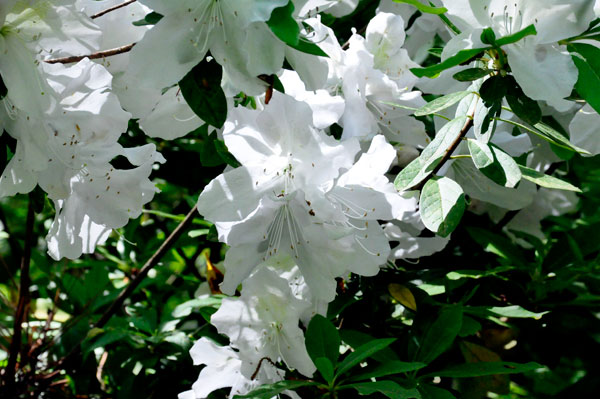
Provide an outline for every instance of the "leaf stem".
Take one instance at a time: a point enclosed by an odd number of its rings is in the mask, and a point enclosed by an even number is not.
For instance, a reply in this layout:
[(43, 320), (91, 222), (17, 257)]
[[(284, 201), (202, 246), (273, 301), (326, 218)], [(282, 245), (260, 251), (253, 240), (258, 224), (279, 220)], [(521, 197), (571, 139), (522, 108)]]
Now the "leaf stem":
[(152, 268), (157, 265), (160, 260), (175, 243), (185, 230), (192, 222), (197, 211), (197, 207), (195, 205), (186, 216), (152, 256), (146, 262), (138, 274), (131, 282), (119, 295), (94, 326), (96, 328), (102, 328), (121, 307), (125, 301), (136, 289)]

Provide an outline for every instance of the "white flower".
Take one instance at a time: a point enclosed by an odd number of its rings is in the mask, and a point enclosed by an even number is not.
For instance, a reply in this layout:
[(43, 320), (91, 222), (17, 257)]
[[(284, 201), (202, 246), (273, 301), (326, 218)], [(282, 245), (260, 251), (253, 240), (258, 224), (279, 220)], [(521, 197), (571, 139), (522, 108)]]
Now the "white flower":
[[(115, 95), (110, 92), (112, 78), (105, 68), (86, 59), (71, 67), (44, 64), (44, 75), (38, 74), (38, 79), (47, 78), (47, 96), (55, 102), (48, 110), (40, 115), (11, 107), (6, 126), (7, 132), (17, 140), (16, 152), (0, 178), (0, 197), (29, 192), (38, 184), (56, 204), (56, 219), (47, 237), (49, 254), (56, 259), (64, 257), (77, 258), (83, 253), (92, 252), (97, 244), (104, 242), (110, 230), (124, 226), (130, 218), (138, 217), (144, 204), (150, 201), (157, 190), (148, 179), (153, 163), (165, 161), (152, 144), (137, 148), (124, 149), (117, 141), (122, 132), (126, 131), (130, 115), (122, 110)], [(121, 170), (113, 167), (110, 162), (119, 155), (123, 155), (136, 168)], [(5, 109), (9, 109), (5, 99)]]
[(301, 315), (311, 304), (294, 296), (287, 281), (268, 268), (261, 268), (244, 282), (242, 294), (239, 298), (225, 298), (219, 310), (211, 316), (211, 322), (219, 332), (228, 336), (232, 346), (239, 350), (239, 356), (242, 361), (241, 372), (246, 377), (254, 375), (264, 363), (284, 361), (288, 368), (297, 370), (304, 375), (310, 377), (316, 369), (307, 353), (304, 341), (304, 335), (298, 324)]
[(242, 375), (241, 370), (242, 362), (239, 357), (239, 353), (235, 351), (229, 346), (218, 346), (212, 341), (203, 337), (194, 344), (190, 351), (194, 365), (207, 365), (201, 371), (197, 381), (193, 385), (191, 390), (179, 394), (179, 399), (204, 399), (212, 392), (220, 388), (231, 387), (229, 398), (238, 395), (242, 395), (263, 384), (276, 382), (281, 380), (284, 372), (274, 367), (267, 360), (261, 364), (261, 368), (254, 379)]
[(562, 99), (569, 96), (577, 79), (577, 70), (569, 54), (564, 47), (556, 44), (559, 40), (574, 36), (586, 30), (594, 15), (592, 8), (593, 2), (586, 0), (487, 0), (474, 2), (467, 0), (443, 0), (443, 4), (448, 10), (448, 15), (462, 32), (447, 44), (442, 55), (442, 59), (452, 56), (457, 51), (464, 48), (485, 47), (480, 38), (482, 28), (491, 27), (498, 37), (510, 35), (534, 23), (538, 35), (527, 37), (514, 44), (503, 46), (508, 56), (508, 62), (516, 80), (522, 88), (526, 95), (533, 99), (546, 101), (558, 110), (565, 110), (570, 106), (569, 102)]
[(276, 40), (274, 35), (264, 23), (269, 19), (273, 9), (287, 5), (288, 0), (183, 0), (179, 1), (165, 0), (143, 0), (141, 2), (164, 16), (143, 38), (132, 51), (128, 75), (139, 78), (141, 84), (161, 89), (172, 85), (177, 82), (190, 70), (203, 59), (208, 51), (224, 67), (225, 79), (231, 79), (237, 88), (253, 95), (263, 90), (265, 86), (256, 76), (261, 73), (273, 73), (277, 71), (262, 70), (277, 63), (276, 70), (280, 68), (283, 61), (283, 43), (278, 46), (263, 47), (264, 52), (250, 60), (247, 45), (253, 46)]
[(339, 122), (344, 128), (344, 137), (357, 137), (368, 139), (379, 133), (383, 133), (391, 141), (420, 146), (426, 146), (428, 139), (422, 123), (409, 116), (411, 111), (385, 104), (382, 102), (392, 102), (415, 108), (425, 104), (420, 92), (411, 90), (417, 79), (408, 69), (419, 66), (410, 60), (406, 51), (402, 47), (404, 40), (404, 22), (400, 16), (384, 13), (380, 13), (371, 20), (367, 28), (366, 39), (356, 33), (350, 38), (348, 50), (344, 51), (335, 39), (332, 30), (317, 23), (313, 23), (317, 36), (322, 38), (320, 46), (329, 55), (330, 71), (328, 86), (330, 93), (343, 96), (346, 102), (344, 112)]
[(210, 182), (198, 199), (199, 212), (215, 223), (221, 239), (230, 245), (225, 261), (227, 272), (221, 289), (230, 295), (258, 264), (283, 251), (293, 257), (312, 293), (321, 300), (331, 301), (335, 294), (335, 278), (350, 271), (364, 275), (375, 275), (388, 256), (389, 246), (376, 220), (401, 216), (405, 208), (414, 209), (415, 202), (401, 198), (383, 175), (395, 157), (395, 151), (381, 137), (375, 141), (370, 152), (353, 167), (355, 155), (360, 149), (355, 138), (339, 142), (306, 123), (312, 120), (311, 110), (305, 103), (297, 102), (288, 96), (275, 93), (271, 103), (261, 112), (238, 108), (231, 113), (223, 135), (226, 144), (231, 152), (241, 162), (242, 167), (227, 172)]

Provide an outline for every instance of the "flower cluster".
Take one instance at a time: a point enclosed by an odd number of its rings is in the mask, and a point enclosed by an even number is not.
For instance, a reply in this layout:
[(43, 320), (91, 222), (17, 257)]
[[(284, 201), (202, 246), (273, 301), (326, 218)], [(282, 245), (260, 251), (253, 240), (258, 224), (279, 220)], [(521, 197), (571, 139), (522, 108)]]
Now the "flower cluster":
[[(88, 15), (122, 3), (115, 0), (6, 1), (0, 5), (0, 74), (5, 92), (0, 101), (0, 130), (17, 142), (0, 178), (0, 197), (30, 192), (39, 186), (55, 204), (56, 215), (47, 235), (48, 252), (54, 259), (79, 257), (105, 242), (112, 230), (125, 226), (158, 191), (148, 176), (165, 160), (152, 144), (126, 149), (119, 141), (134, 118), (149, 137), (173, 140), (212, 122), (216, 140), (221, 140), (240, 166), (228, 168), (206, 186), (196, 201), (199, 214), (215, 225), (220, 240), (228, 246), (220, 290), (228, 296), (210, 321), (231, 342), (224, 348), (203, 337), (190, 350), (195, 364), (205, 364), (193, 389), (180, 395), (181, 399), (206, 398), (213, 390), (231, 387), (230, 397), (284, 379), (288, 369), (310, 378), (316, 369), (305, 348), (303, 328), (316, 313), (324, 315), (340, 284), (352, 274), (371, 277), (398, 259), (416, 259), (443, 250), (464, 211), (487, 215), (496, 222), (512, 211), (517, 212), (505, 228), (541, 238), (540, 219), (571, 211), (577, 204), (577, 195), (549, 189), (578, 190), (545, 172), (562, 157), (557, 148), (587, 155), (600, 153), (597, 130), (600, 104), (576, 84), (586, 61), (586, 46), (599, 47), (585, 35), (599, 8), (592, 1), (444, 0), (416, 11), (412, 5), (383, 0), (364, 30), (348, 32), (349, 40), (341, 40), (321, 19), (323, 13), (340, 18), (355, 11), (357, 0), (140, 0), (106, 16), (90, 19)], [(213, 123), (218, 106), (200, 113), (196, 102), (183, 82), (192, 76), (205, 97), (215, 90), (223, 97), (224, 124)], [(194, 75), (197, 66), (208, 64), (222, 70), (221, 83), (207, 91), (208, 80)], [(116, 57), (83, 57), (76, 63), (59, 58), (86, 54), (135, 43)], [(590, 103), (583, 106), (569, 98), (574, 88)], [(117, 156), (130, 163), (130, 168), (114, 167)], [(560, 115), (551, 124), (542, 114)], [(389, 173), (400, 172), (393, 183)]]

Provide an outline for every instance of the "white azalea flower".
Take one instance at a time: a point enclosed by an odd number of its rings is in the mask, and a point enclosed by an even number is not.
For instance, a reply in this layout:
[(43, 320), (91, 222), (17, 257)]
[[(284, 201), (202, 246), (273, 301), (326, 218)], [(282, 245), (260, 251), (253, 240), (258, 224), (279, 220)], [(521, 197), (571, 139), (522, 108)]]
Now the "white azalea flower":
[(261, 53), (261, 59), (255, 58), (251, 60), (246, 49), (248, 37), (252, 37), (253, 44), (265, 43), (275, 40), (274, 34), (263, 24), (269, 19), (273, 9), (287, 5), (288, 0), (183, 0), (179, 1), (163, 0), (142, 0), (141, 2), (164, 16), (143, 38), (132, 51), (128, 75), (137, 77), (143, 85), (151, 85), (159, 89), (170, 86), (177, 82), (190, 70), (203, 59), (208, 51), (223, 67), (227, 78), (231, 79), (236, 87), (252, 95), (264, 90), (265, 84), (256, 78), (257, 73), (272, 73), (275, 71), (261, 70), (265, 65), (271, 65), (283, 60), (283, 44), (267, 48), (267, 53)]
[(228, 336), (232, 346), (239, 350), (239, 356), (242, 361), (241, 372), (246, 377), (254, 375), (269, 360), (274, 363), (284, 361), (288, 368), (297, 370), (309, 378), (316, 369), (306, 350), (303, 333), (298, 325), (301, 314), (311, 306), (309, 302), (299, 299), (293, 294), (287, 281), (268, 268), (261, 268), (244, 282), (242, 294), (239, 298), (225, 298), (219, 310), (211, 316), (211, 322), (219, 332)]
[(395, 151), (381, 137), (376, 140), (370, 152), (353, 167), (355, 155), (359, 150), (358, 142), (354, 139), (338, 142), (307, 124), (312, 119), (311, 110), (305, 103), (297, 102), (288, 96), (275, 93), (271, 102), (262, 112), (243, 109), (234, 110), (225, 126), (224, 139), (230, 151), (241, 162), (242, 167), (227, 172), (213, 180), (199, 197), (198, 211), (216, 224), (221, 240), (231, 245), (225, 260), (227, 271), (221, 289), (230, 295), (258, 264), (277, 254), (286, 253), (293, 257), (312, 293), (321, 300), (331, 301), (335, 294), (335, 278), (349, 271), (365, 275), (375, 275), (387, 257), (390, 248), (376, 220), (401, 216), (405, 209), (414, 209), (414, 201), (401, 198), (383, 175), (395, 157)]
[(592, 8), (593, 2), (586, 0), (516, 0), (487, 0), (475, 2), (467, 0), (443, 0), (443, 4), (448, 10), (448, 16), (463, 32), (448, 42), (442, 55), (442, 59), (453, 55), (458, 49), (484, 47), (480, 39), (482, 28), (491, 27), (498, 37), (510, 35), (534, 23), (538, 35), (527, 37), (514, 44), (503, 46), (508, 56), (508, 61), (515, 78), (527, 96), (533, 99), (546, 101), (559, 111), (567, 109), (570, 105), (564, 98), (569, 96), (577, 79), (577, 70), (566, 48), (556, 44), (560, 40), (574, 36), (586, 30), (594, 15)]
[(419, 66), (410, 60), (406, 51), (402, 47), (404, 40), (404, 22), (400, 16), (386, 13), (381, 13), (371, 20), (367, 28), (366, 39), (356, 33), (350, 38), (348, 50), (344, 51), (334, 38), (333, 31), (316, 23), (312, 25), (318, 37), (322, 38), (319, 46), (329, 55), (330, 71), (328, 89), (332, 94), (343, 96), (346, 102), (344, 112), (339, 122), (344, 128), (344, 137), (358, 137), (369, 139), (382, 132), (389, 140), (417, 146), (426, 146), (428, 139), (422, 123), (409, 116), (412, 112), (404, 109), (383, 104), (383, 102), (392, 102), (415, 108), (425, 104), (420, 92), (411, 90), (417, 79), (408, 69)]
[[(148, 179), (153, 163), (165, 161), (152, 144), (132, 149), (124, 149), (116, 141), (125, 130), (131, 115), (122, 110), (115, 95), (110, 93), (112, 77), (103, 67), (86, 59), (71, 67), (60, 65), (44, 65), (45, 76), (48, 80), (46, 95), (57, 103), (39, 117), (15, 107), (7, 117), (7, 132), (17, 140), (16, 154), (9, 162), (0, 178), (0, 196), (6, 196), (31, 191), (38, 183), (56, 205), (56, 218), (47, 238), (50, 255), (56, 259), (63, 257), (76, 258), (82, 254), (92, 252), (95, 246), (105, 240), (110, 230), (124, 226), (129, 219), (139, 216), (142, 206), (151, 200), (157, 190)], [(115, 169), (109, 162), (119, 155), (124, 155), (135, 168), (126, 170)]]
[(192, 386), (191, 390), (179, 394), (178, 399), (204, 399), (215, 390), (227, 387), (231, 387), (229, 398), (238, 395), (243, 395), (263, 384), (276, 382), (283, 379), (284, 371), (276, 368), (266, 361), (261, 364), (261, 368), (253, 380), (241, 374), (242, 361), (238, 353), (229, 346), (218, 346), (212, 341), (203, 337), (194, 344), (190, 351), (194, 365), (206, 365), (201, 371), (197, 381)]

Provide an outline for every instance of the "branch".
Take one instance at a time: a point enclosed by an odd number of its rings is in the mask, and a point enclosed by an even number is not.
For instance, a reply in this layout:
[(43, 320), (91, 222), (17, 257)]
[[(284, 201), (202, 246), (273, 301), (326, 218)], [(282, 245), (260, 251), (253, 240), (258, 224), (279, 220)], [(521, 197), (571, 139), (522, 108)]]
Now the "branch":
[(137, 1), (138, 0), (129, 0), (122, 3), (109, 8), (90, 16), (91, 19), (95, 19), (104, 15), (108, 13), (124, 7)]
[(473, 117), (471, 114), (463, 126), (459, 134), (456, 138), (448, 148), (440, 161), (432, 171), (425, 179), (415, 186), (406, 190), (421, 190), (427, 181), (436, 175), (436, 174), (450, 158), (461, 142), (462, 140), (473, 125)]
[(149, 272), (160, 260), (173, 245), (192, 221), (197, 212), (197, 208), (195, 205), (186, 216), (152, 256), (148, 260), (144, 265), (138, 274), (125, 289), (121, 292), (117, 298), (106, 311), (95, 325), (96, 328), (102, 328), (121, 307), (126, 299), (132, 294)]
[(17, 358), (21, 348), (22, 326), (30, 300), (29, 292), (30, 282), (29, 270), (30, 266), (35, 216), (32, 199), (30, 196), (28, 204), (28, 210), (26, 222), (26, 228), (25, 241), (21, 265), (19, 297), (14, 323), (14, 328), (9, 353), (9, 357), (6, 369), (6, 385), (10, 388), (15, 382), (15, 377), (17, 366)]
[(132, 43), (127, 45), (107, 50), (97, 52), (86, 55), (76, 56), (72, 56), (47, 60), (45, 60), (46, 63), (53, 64), (60, 63), (64, 64), (73, 63), (79, 62), (85, 58), (94, 59), (98, 59), (116, 55), (129, 52), (135, 45), (137, 43)]

